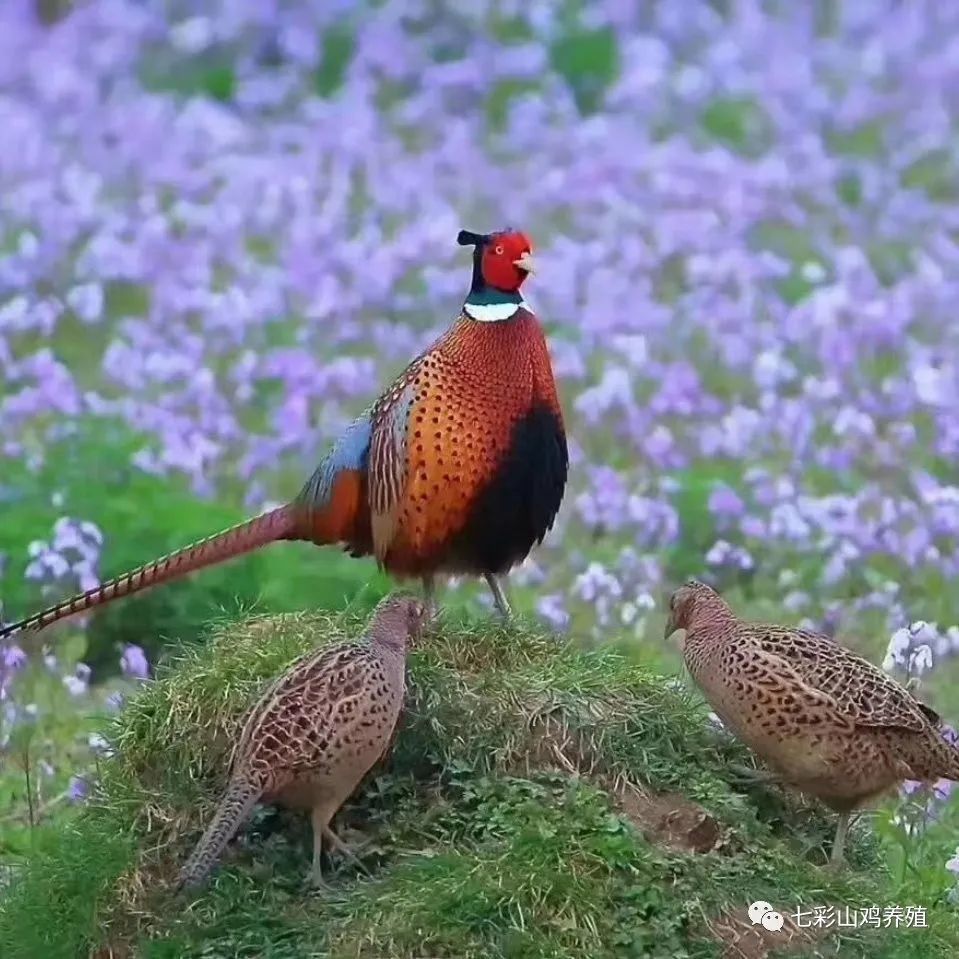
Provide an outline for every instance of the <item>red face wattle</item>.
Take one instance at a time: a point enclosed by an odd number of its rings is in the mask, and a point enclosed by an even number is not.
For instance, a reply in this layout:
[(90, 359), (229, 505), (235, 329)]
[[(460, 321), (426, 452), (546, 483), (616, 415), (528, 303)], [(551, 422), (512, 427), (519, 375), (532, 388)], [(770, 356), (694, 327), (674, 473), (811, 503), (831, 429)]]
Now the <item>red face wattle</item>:
[(533, 271), (532, 246), (528, 237), (522, 233), (505, 233), (494, 236), (484, 249), (481, 264), (483, 279), (490, 286), (503, 291), (512, 293), (518, 290), (528, 275)]

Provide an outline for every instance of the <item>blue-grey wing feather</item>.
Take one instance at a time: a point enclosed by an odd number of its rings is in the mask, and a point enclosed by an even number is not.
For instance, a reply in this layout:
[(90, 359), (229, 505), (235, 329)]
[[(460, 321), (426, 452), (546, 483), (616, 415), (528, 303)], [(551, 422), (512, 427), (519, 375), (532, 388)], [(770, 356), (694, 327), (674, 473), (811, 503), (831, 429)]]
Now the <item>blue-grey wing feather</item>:
[(299, 500), (312, 509), (320, 508), (329, 502), (337, 475), (346, 469), (366, 472), (369, 463), (372, 433), (372, 416), (368, 411), (352, 423), (339, 438), (333, 448), (313, 474), (300, 493)]

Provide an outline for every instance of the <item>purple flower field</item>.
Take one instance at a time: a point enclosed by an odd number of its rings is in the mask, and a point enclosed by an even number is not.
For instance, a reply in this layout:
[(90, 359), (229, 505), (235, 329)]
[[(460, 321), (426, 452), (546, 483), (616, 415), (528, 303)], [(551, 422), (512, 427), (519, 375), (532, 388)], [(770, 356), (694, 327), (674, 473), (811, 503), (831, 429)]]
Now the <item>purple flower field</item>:
[[(32, 1), (6, 0), (0, 14), (0, 563), (25, 564), (37, 598), (58, 596), (117, 571), (110, 540), (87, 516), (63, 515), (52, 487), (45, 521), (24, 537), (5, 537), (4, 463), (40, 472), (48, 448), (79, 425), (121, 421), (139, 440), (130, 465), (252, 512), (292, 494), (340, 430), (455, 316), (468, 284), (468, 256), (454, 244), (457, 230), (517, 226), (532, 234), (540, 267), (528, 295), (548, 330), (571, 437), (571, 484), (556, 529), (512, 581), (520, 603), (556, 627), (660, 646), (663, 596), (684, 575), (709, 575), (744, 614), (821, 627), (922, 684), (948, 721), (959, 722), (951, 662), (959, 648), (959, 158), (959, 6), (928, 1), (676, 3), (386, 0), (382, 3), (126, 0), (83, 3), (53, 27), (37, 22)], [(66, 652), (32, 672), (19, 646), (0, 657), (0, 748), (17, 741), (43, 670), (63, 682), (47, 707), (90, 709), (151, 672), (133, 636), (116, 657), (129, 680), (95, 688)], [(65, 802), (86, 795), (87, 719), (53, 757)]]

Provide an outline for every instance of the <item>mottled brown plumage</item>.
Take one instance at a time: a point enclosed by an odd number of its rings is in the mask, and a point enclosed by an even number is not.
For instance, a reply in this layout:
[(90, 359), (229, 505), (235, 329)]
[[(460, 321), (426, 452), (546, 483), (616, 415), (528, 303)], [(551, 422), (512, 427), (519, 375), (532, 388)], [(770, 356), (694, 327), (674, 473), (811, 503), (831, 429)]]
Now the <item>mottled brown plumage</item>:
[(314, 845), (311, 880), (321, 884), (320, 857), (324, 840), (341, 854), (353, 855), (329, 827), (333, 816), (369, 771), (390, 749), (405, 694), (405, 667), (408, 642), (418, 635), (425, 617), (424, 604), (408, 597), (386, 598), (375, 613), (364, 642), (342, 644), (303, 656), (266, 690), (249, 715), (233, 753), (229, 783), (211, 823), (180, 874), (179, 887), (199, 885), (259, 800), (273, 802), (287, 807), (311, 811)]
[(826, 636), (805, 630), (741, 621), (715, 591), (700, 582), (688, 582), (671, 596), (666, 636), (684, 629), (683, 656), (689, 672), (725, 725), (774, 770), (786, 784), (820, 799), (840, 814), (832, 859), (840, 862), (850, 812), (868, 804), (907, 779), (930, 782), (943, 778), (959, 781), (959, 751), (942, 737), (939, 716), (879, 668)]

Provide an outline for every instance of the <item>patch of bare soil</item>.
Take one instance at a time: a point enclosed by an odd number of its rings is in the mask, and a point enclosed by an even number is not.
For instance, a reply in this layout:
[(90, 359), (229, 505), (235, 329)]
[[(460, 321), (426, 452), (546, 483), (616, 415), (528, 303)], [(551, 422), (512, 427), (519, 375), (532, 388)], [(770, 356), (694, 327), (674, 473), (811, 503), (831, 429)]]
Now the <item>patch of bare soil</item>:
[(704, 853), (722, 850), (726, 845), (727, 839), (719, 822), (696, 803), (677, 793), (667, 793), (659, 794), (647, 792), (634, 785), (626, 784), (615, 790), (617, 804), (624, 816), (637, 826), (648, 841), (673, 851)]
[(771, 956), (798, 956), (807, 959), (836, 955), (835, 946), (821, 941), (829, 934), (826, 928), (810, 928), (797, 926), (786, 907), (780, 910), (786, 923), (779, 931), (768, 930), (761, 925), (752, 923), (745, 909), (730, 911), (710, 920), (707, 925), (708, 936), (724, 944), (723, 959), (766, 959)]

